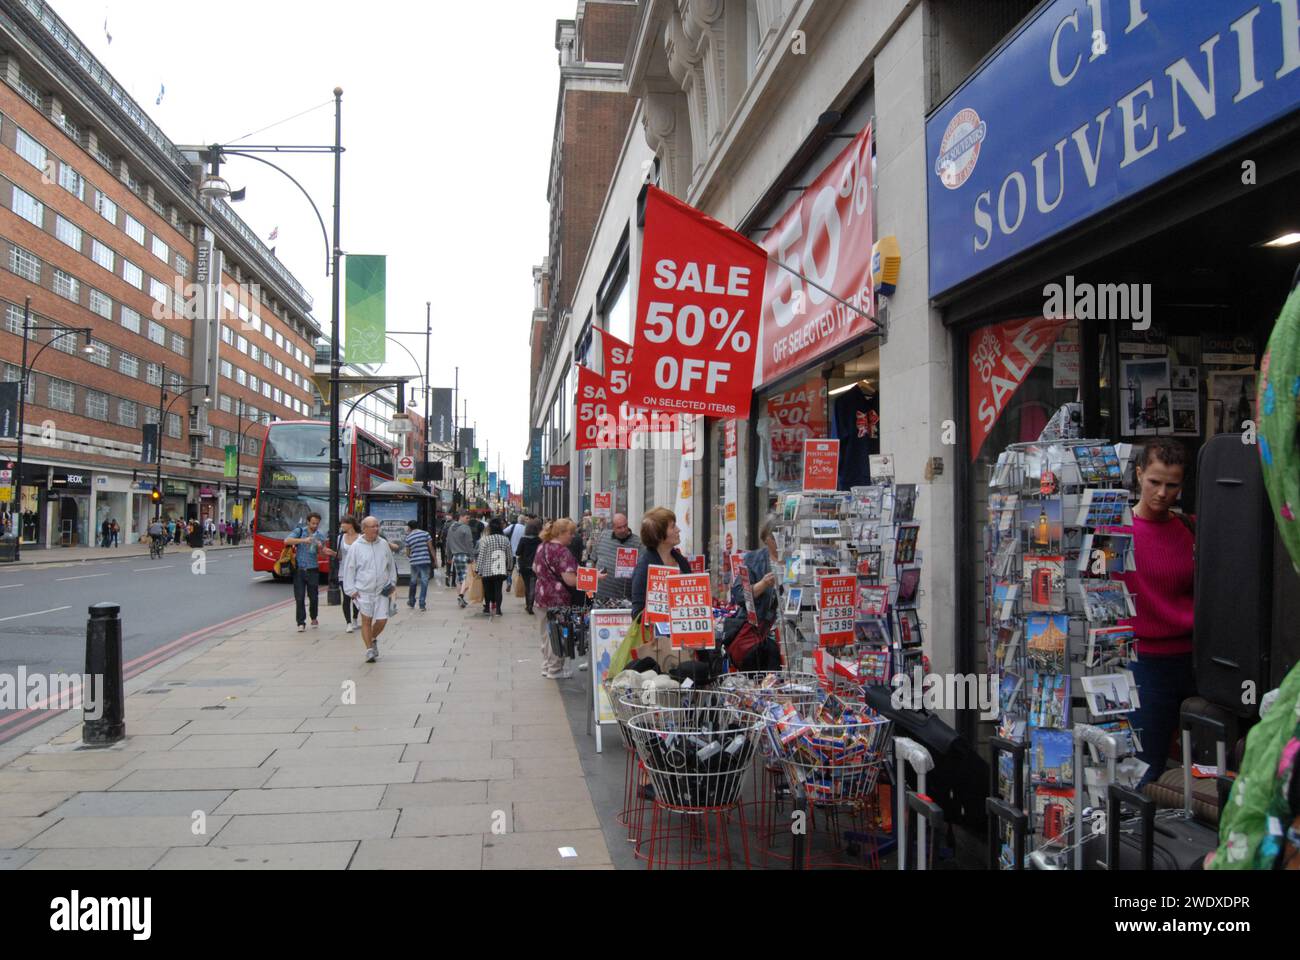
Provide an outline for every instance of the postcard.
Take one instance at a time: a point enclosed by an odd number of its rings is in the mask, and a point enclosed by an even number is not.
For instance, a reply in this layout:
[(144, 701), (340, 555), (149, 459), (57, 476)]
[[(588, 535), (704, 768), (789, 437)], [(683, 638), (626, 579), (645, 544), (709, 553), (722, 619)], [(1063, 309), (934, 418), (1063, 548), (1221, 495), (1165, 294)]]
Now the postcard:
[(1027, 633), (1026, 650), (1031, 669), (1046, 673), (1062, 673), (1068, 670), (1067, 644), (1069, 631), (1069, 616), (1064, 613), (1051, 614), (1031, 614), (1027, 620)]
[(883, 572), (883, 564), (882, 555), (879, 550), (868, 550), (858, 554), (856, 567), (858, 577), (877, 579), (881, 577)]
[(1090, 622), (1112, 622), (1136, 616), (1134, 604), (1124, 582), (1119, 580), (1082, 579), (1077, 581), (1082, 598), (1086, 619)]
[(1070, 700), (1071, 678), (1069, 674), (1053, 674), (1035, 673), (1031, 685), (1029, 726), (1038, 728), (1063, 729), (1070, 725)]
[(859, 618), (878, 617), (886, 615), (888, 611), (888, 603), (889, 587), (885, 585), (870, 585), (860, 584), (858, 588), (858, 595), (857, 614)]
[(906, 608), (894, 611), (898, 632), (899, 644), (903, 647), (914, 647), (921, 646), (923, 642), (918, 611), (914, 609)]
[(841, 533), (841, 527), (839, 520), (815, 519), (811, 521), (812, 527), (812, 537), (815, 539), (836, 539), (840, 537)]
[(1205, 422), (1206, 434), (1211, 436), (1221, 433), (1243, 433), (1245, 421), (1255, 421), (1256, 385), (1257, 373), (1252, 366), (1232, 371), (1212, 372), (1209, 377)]
[(878, 486), (868, 486), (866, 487), (856, 487), (852, 489), (858, 516), (864, 519), (873, 519), (878, 520), (881, 516), (882, 506), (885, 488)]
[(916, 551), (919, 534), (919, 524), (905, 523), (898, 527), (894, 561), (896, 565), (904, 565), (914, 563), (916, 556)]
[(1072, 789), (1043, 786), (1037, 786), (1034, 791), (1034, 829), (1041, 841), (1054, 846), (1060, 846), (1064, 844), (1074, 819), (1075, 795)]
[(920, 568), (911, 567), (899, 571), (898, 590), (894, 601), (896, 606), (915, 606), (918, 592), (920, 575)]
[(999, 700), (1001, 712), (1007, 714), (1014, 712), (1017, 706), (1017, 698), (1024, 681), (1020, 676), (1009, 672), (1003, 675), (1000, 685)]
[(865, 652), (859, 658), (859, 676), (866, 685), (875, 686), (881, 686), (888, 685), (891, 676), (890, 671), (890, 660), (891, 656), (888, 650)]
[(1004, 670), (1014, 669), (1021, 639), (1021, 628), (1017, 625), (998, 626), (997, 633), (997, 641), (994, 658), (994, 665), (1000, 663)]
[(994, 575), (1003, 578), (1010, 577), (1014, 572), (1016, 559), (1019, 555), (1020, 540), (1013, 537), (1007, 539), (1000, 544), (994, 560), (993, 570)]
[(895, 523), (907, 523), (913, 521), (918, 492), (917, 484), (900, 484), (894, 487), (895, 494), (893, 519)]
[(1110, 577), (1127, 572), (1133, 572), (1136, 568), (1133, 547), (1133, 538), (1131, 534), (1111, 533), (1090, 533), (1085, 536), (1080, 550), (1077, 568), (1079, 572), (1089, 577)]
[[(1132, 726), (1128, 718), (1094, 724), (1097, 728), (1115, 737), (1118, 745), (1118, 757), (1133, 756), (1141, 752), (1142, 746), (1137, 732)], [(1088, 748), (1093, 761), (1097, 763), (1104, 763), (1106, 758), (1102, 755), (1102, 751), (1095, 744), (1089, 743)]]
[(800, 613), (803, 590), (803, 587), (792, 587), (787, 591), (786, 598), (785, 612), (787, 616), (793, 616), (797, 617)]
[(888, 646), (891, 641), (886, 621), (878, 618), (867, 619), (855, 622), (855, 632), (858, 642), (874, 646)]
[(1132, 712), (1140, 706), (1137, 688), (1131, 673), (1124, 669), (1111, 674), (1082, 677), (1081, 681), (1090, 712), (1095, 717), (1116, 716)]
[(1006, 622), (1012, 620), (1016, 614), (1016, 602), (1019, 595), (1020, 582), (1016, 581), (999, 581), (994, 585), (993, 604), (994, 620)]
[(1036, 785), (1071, 786), (1074, 782), (1073, 734), (1068, 730), (1041, 729), (1031, 731), (1031, 782)]
[(1045, 498), (1040, 500), (1031, 500), (1021, 503), (1020, 512), (1022, 528), (1028, 531), (1029, 542), (1034, 549), (1044, 550), (1060, 543), (1065, 533), (1062, 518), (1062, 502), (1055, 498)]
[(1130, 626), (1117, 626), (1090, 629), (1085, 662), (1088, 668), (1102, 668), (1114, 666), (1121, 666), (1136, 660), (1136, 639), (1134, 629)]
[(892, 455), (869, 455), (869, 469), (872, 480), (877, 482), (894, 478), (894, 459)]
[(1168, 358), (1122, 359), (1120, 388), (1123, 431), (1124, 436), (1144, 436), (1170, 432), (1171, 425), (1170, 404), (1170, 366)]
[(798, 582), (803, 572), (803, 562), (800, 554), (793, 554), (785, 558), (784, 565), (784, 582), (788, 584)]
[(1087, 488), (1082, 494), (1077, 522), (1077, 526), (1094, 528), (1107, 527), (1132, 526), (1132, 518), (1128, 492), (1120, 489)]
[(792, 494), (785, 497), (783, 503), (783, 520), (787, 522), (792, 522), (797, 521), (801, 499), (801, 495), (797, 494)]
[(1114, 445), (1081, 446), (1076, 444), (1072, 448), (1083, 482), (1089, 484), (1121, 481), (1123, 477), (1119, 458)]
[(1004, 714), (999, 723), (998, 736), (1016, 742), (1023, 741), (1027, 725), (1025, 719), (1011, 714)]
[(1022, 608), (1027, 612), (1056, 612), (1065, 610), (1065, 558), (1058, 555), (1030, 555), (1025, 557), (1023, 567), (1023, 578), (1026, 585)]

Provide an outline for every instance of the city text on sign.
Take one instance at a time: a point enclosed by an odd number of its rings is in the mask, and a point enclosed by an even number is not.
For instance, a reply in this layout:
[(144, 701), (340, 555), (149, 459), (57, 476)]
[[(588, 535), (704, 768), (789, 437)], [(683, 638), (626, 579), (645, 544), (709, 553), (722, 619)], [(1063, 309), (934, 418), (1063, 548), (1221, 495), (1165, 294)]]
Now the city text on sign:
[(714, 646), (714, 624), (709, 579), (707, 574), (678, 574), (667, 579), (668, 605), (670, 610), (672, 645), (693, 649), (708, 649)]
[(819, 609), (819, 642), (822, 647), (846, 646), (853, 643), (857, 586), (857, 577), (852, 575), (821, 576), (818, 581), (819, 587), (818, 605)]

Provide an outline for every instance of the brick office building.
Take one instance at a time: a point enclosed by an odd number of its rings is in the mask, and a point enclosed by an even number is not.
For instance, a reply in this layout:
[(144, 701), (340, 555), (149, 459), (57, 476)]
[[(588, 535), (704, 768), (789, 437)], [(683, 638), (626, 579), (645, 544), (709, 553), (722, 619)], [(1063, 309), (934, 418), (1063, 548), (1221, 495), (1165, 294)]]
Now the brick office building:
[[(146, 527), (155, 467), (141, 462), (142, 427), (158, 420), (161, 388), (166, 383), (162, 470), (165, 515), (196, 518), (234, 516), (234, 482), (225, 477), (225, 447), (241, 444), (241, 505), (250, 501), (264, 422), (310, 415), (313, 343), (319, 336), (308, 293), (232, 210), (221, 201), (201, 201), (196, 191), (199, 165), (175, 147), (47, 6), (35, 0), (0, 0), (0, 358), (4, 381), (20, 380), (24, 303), (30, 297), (32, 325), (92, 328), (89, 354), (83, 337), (33, 332), (29, 346), (25, 448), (19, 525), (26, 543), (89, 544), (104, 519), (117, 518), (129, 543)], [(180, 385), (201, 384), (207, 389), (180, 394)]]
[[(541, 474), (571, 464), (572, 399), (575, 387), (575, 346), (583, 343), (583, 330), (590, 330), (591, 317), (573, 316), (572, 306), (583, 266), (636, 103), (627, 93), (622, 64), (637, 18), (637, 4), (628, 0), (587, 0), (578, 4), (576, 20), (557, 21), (555, 44), (559, 53), (560, 81), (548, 192), (551, 221), (545, 290), (548, 296), (544, 325), (533, 312), (534, 369), (529, 428), (541, 429)], [(548, 516), (581, 515), (580, 506), (588, 478), (572, 470), (562, 485), (542, 490), (542, 509)]]

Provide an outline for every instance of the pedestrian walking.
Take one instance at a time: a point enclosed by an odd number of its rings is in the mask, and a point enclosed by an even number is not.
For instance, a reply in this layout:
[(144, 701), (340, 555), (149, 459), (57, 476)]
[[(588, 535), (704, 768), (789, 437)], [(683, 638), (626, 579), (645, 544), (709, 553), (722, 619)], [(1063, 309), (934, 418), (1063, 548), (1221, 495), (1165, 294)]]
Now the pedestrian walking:
[(312, 628), (318, 627), (319, 582), (319, 557), (322, 551), (326, 557), (333, 556), (333, 551), (329, 548), (325, 533), (319, 529), (321, 517), (314, 511), (308, 515), (305, 524), (299, 524), (284, 541), (285, 545), (295, 547), (294, 586), (298, 632), (305, 632), (309, 605)]
[(536, 578), (533, 569), (533, 559), (541, 542), (542, 522), (538, 519), (530, 519), (515, 554), (516, 562), (525, 586), (526, 614), (534, 615), (534, 603)]
[(469, 587), (468, 570), (469, 564), (474, 554), (475, 544), (472, 529), (468, 524), (469, 520), (469, 512), (462, 512), (459, 522), (449, 524), (445, 550), (451, 555), (453, 568), (453, 585), (459, 588), (457, 598), (459, 606), (463, 608), (467, 606), (465, 595)]
[(104, 548), (109, 547), (111, 536), (111, 525), (109, 519), (105, 518), (101, 525), (100, 532), (100, 546)]
[(564, 671), (564, 660), (552, 650), (547, 610), (569, 605), (569, 590), (577, 586), (577, 564), (569, 549), (576, 527), (572, 520), (563, 518), (553, 522), (543, 535), (541, 545), (534, 556), (532, 565), (536, 580), (534, 604), (541, 608), (540, 631), (543, 679), (562, 679), (568, 676)]
[(204, 545), (204, 539), (201, 524), (197, 521), (191, 521), (188, 526), (186, 541), (189, 546), (194, 549), (202, 549)]
[(613, 516), (611, 529), (604, 531), (598, 536), (593, 553), (596, 568), (605, 575), (599, 582), (596, 596), (601, 599), (612, 600), (628, 599), (630, 595), (631, 577), (620, 578), (616, 577), (618, 549), (635, 549), (638, 561), (643, 546), (641, 540), (631, 529), (626, 515), (618, 512)]
[(391, 597), (396, 588), (397, 572), (390, 545), (379, 537), (379, 521), (372, 515), (362, 521), (362, 536), (349, 547), (342, 568), (343, 592), (352, 598), (361, 621), (361, 634), (366, 649), (365, 660), (372, 663), (378, 658), (378, 638), (385, 628), (390, 615)]
[(405, 542), (405, 547), (410, 565), (408, 607), (415, 608), (418, 584), (419, 608), (422, 613), (426, 610), (426, 599), (432, 570), (434, 546), (430, 535), (427, 531), (420, 529), (417, 521), (412, 520), (407, 523), (408, 533)]
[(484, 583), (484, 612), (490, 617), (494, 615), (500, 616), (503, 585), (510, 570), (512, 555), (510, 548), (510, 541), (503, 535), (501, 519), (496, 516), (489, 520), (488, 531), (480, 541), (477, 557), (477, 568)]
[[(356, 519), (351, 514), (340, 518), (341, 532), (337, 542), (336, 551), (339, 558), (338, 574), (341, 578), (348, 551), (351, 547), (361, 536)], [(347, 633), (353, 633), (356, 626), (356, 605), (352, 598), (347, 592), (343, 592), (341, 600), (342, 611), (345, 619)]]
[(116, 518), (112, 518), (110, 522), (110, 546), (116, 548), (120, 546), (119, 538), (120, 532), (120, 525)]

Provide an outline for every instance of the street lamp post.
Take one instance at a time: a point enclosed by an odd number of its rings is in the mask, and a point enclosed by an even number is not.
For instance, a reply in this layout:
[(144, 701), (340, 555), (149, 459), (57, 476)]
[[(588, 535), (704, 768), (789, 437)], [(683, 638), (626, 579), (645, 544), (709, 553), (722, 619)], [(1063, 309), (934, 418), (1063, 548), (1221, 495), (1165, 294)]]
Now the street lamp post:
[[(306, 145), (244, 145), (229, 147), (218, 144), (196, 148), (210, 162), (211, 170), (200, 190), (201, 195), (223, 199), (230, 196), (230, 186), (219, 176), (219, 166), (224, 154), (245, 157), (272, 167), (292, 182), (306, 198), (316, 214), (326, 240), (327, 256), (326, 269), (332, 280), (330, 351), (330, 420), (329, 435), (330, 457), (329, 535), (332, 541), (338, 535), (340, 478), (343, 466), (340, 451), (339, 389), (341, 362), (339, 347), (340, 329), (340, 283), (339, 272), (342, 250), (340, 245), (341, 223), (341, 156), (344, 151), (341, 141), (341, 111), (342, 87), (333, 90), (335, 105), (335, 138), (332, 146)], [(325, 228), (324, 220), (316, 203), (298, 181), (284, 169), (257, 155), (263, 153), (332, 153), (334, 158), (333, 225), (332, 240)], [(327, 594), (327, 605), (340, 605), (342, 595), (332, 570), (337, 558), (331, 560), (332, 572)]]
[[(166, 399), (167, 389), (166, 366), (161, 369), (159, 411), (157, 426), (156, 467), (155, 489), (159, 496), (155, 519), (161, 519), (162, 503), (162, 463), (166, 417), (174, 404), (184, 396), (198, 389), (210, 394), (210, 387), (206, 384), (178, 384), (179, 389), (168, 403)], [(203, 400), (206, 405), (211, 403), (210, 395)]]
[[(24, 308), (22, 357), (20, 370), (16, 460), (16, 468), (13, 489), (13, 501), (15, 505), (18, 529), (15, 539), (15, 561), (20, 559), (22, 529), (22, 481), (24, 454), (25, 408), (28, 376), (42, 352), (53, 343), (65, 336), (82, 334), (87, 338), (83, 351), (89, 354), (94, 351), (90, 343), (91, 327), (71, 328), (34, 325), (30, 323), (30, 311), (31, 297), (26, 297)], [(34, 331), (56, 331), (56, 335), (42, 345), (28, 365), (28, 347), (30, 334)]]

